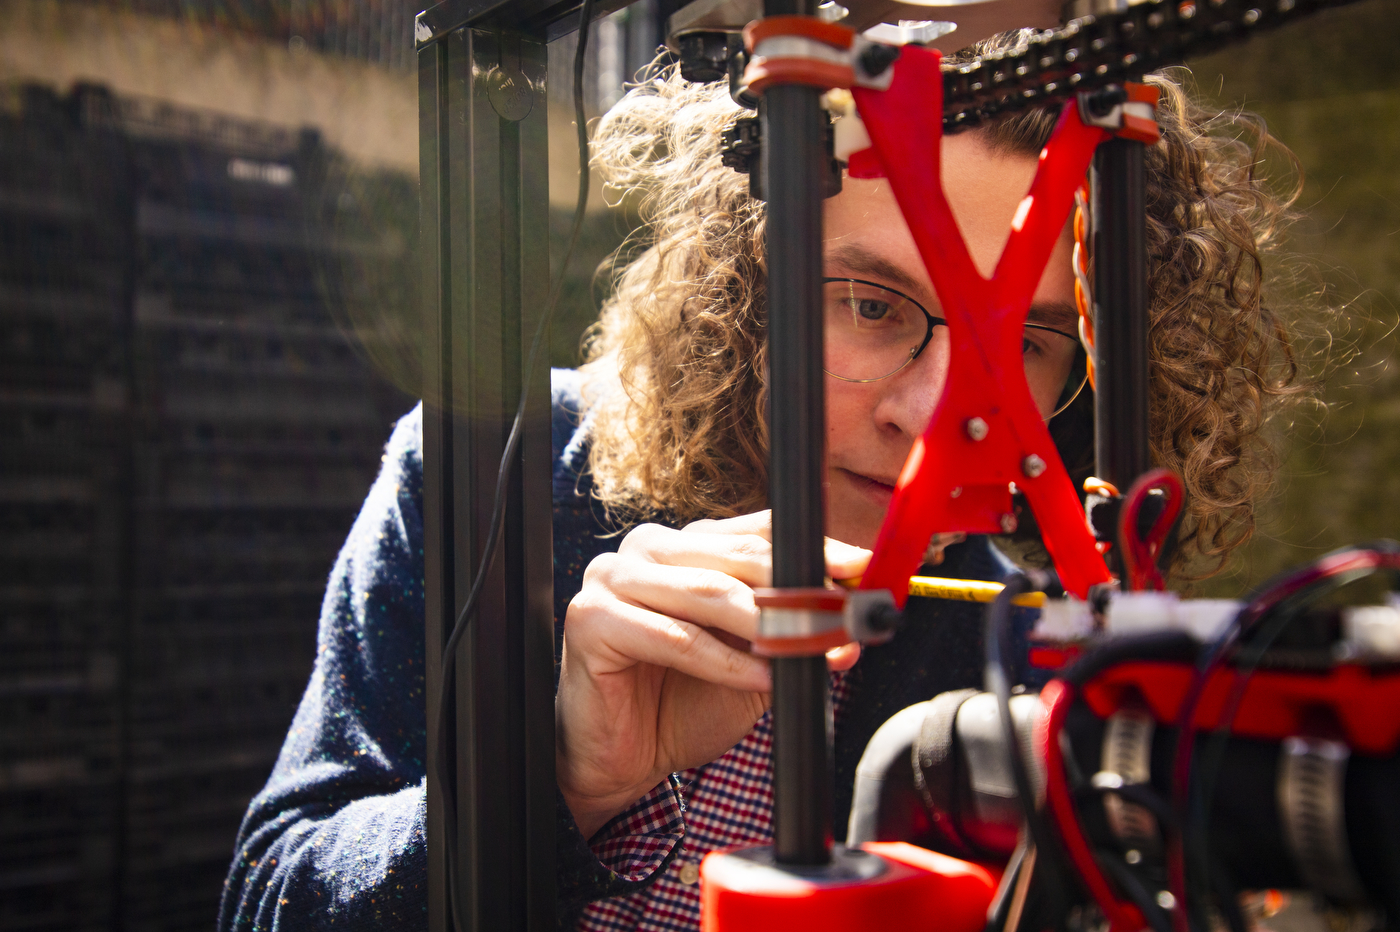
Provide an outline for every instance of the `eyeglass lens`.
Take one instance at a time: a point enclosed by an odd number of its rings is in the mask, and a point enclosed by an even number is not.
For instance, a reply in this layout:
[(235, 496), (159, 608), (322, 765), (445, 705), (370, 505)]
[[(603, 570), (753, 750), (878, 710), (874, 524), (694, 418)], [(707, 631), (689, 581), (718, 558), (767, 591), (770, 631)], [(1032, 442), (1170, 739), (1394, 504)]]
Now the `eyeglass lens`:
[[(948, 343), (947, 324), (928, 315), (918, 303), (898, 293), (872, 284), (847, 280), (831, 280), (824, 284), (825, 368), (831, 375), (846, 381), (864, 382), (884, 379), (907, 367), (920, 352), (946, 352)], [(1078, 341), (1068, 335), (1028, 324), (1024, 332), (1022, 348), (1028, 381), (1034, 390), (1038, 385), (1063, 385), (1069, 376), (1078, 348)]]

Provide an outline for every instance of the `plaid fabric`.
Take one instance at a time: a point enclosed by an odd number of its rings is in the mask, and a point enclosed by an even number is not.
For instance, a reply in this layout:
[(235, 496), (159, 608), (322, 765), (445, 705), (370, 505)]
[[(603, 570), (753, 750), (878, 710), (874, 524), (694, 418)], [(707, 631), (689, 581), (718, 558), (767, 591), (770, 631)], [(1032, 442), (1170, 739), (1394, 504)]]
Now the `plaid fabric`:
[[(678, 774), (680, 794), (669, 784), (660, 785), (601, 831), (592, 841), (593, 852), (606, 866), (628, 880), (643, 880), (652, 872), (660, 875), (640, 892), (593, 902), (584, 911), (577, 928), (586, 932), (633, 930), (640, 932), (693, 932), (700, 927), (699, 865), (704, 856), (713, 850), (740, 845), (771, 844), (772, 775), (771, 770), (771, 713), (766, 713), (743, 740), (713, 763)], [(847, 676), (843, 673), (831, 674), (833, 713), (839, 719), (848, 695)]]
[(591, 850), (601, 863), (620, 879), (630, 883), (645, 881), (662, 866), (685, 833), (684, 808), (680, 794), (680, 778), (673, 774), (669, 780), (660, 784), (605, 827), (591, 846)]

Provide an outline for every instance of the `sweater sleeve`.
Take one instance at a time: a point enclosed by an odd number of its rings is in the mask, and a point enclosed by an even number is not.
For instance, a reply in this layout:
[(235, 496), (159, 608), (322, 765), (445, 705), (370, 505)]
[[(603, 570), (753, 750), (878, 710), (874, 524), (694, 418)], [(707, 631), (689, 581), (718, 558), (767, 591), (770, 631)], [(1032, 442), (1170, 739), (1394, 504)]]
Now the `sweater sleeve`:
[(220, 908), (220, 931), (389, 927), (418, 928), (426, 924), (425, 745), (421, 408), (400, 420), (386, 448), (383, 465), (333, 569), (321, 611), (317, 650), (312, 676), (268, 784), (252, 802), (241, 827)]
[[(387, 445), (382, 467), (332, 571), (320, 617), (317, 654), (311, 678), (268, 784), (252, 801), (241, 827), (220, 907), (219, 932), (375, 928), (422, 928), (427, 914), (425, 654), (421, 428), (421, 406), (400, 421)], [(621, 820), (593, 840), (583, 839), (561, 797), (557, 800), (559, 905), (562, 926), (583, 903), (645, 887), (668, 862), (683, 831), (679, 790), (672, 780), (637, 805), (636, 820)], [(586, 454), (587, 426), (580, 423), (576, 373), (555, 370), (553, 398), (556, 623), (561, 634), (563, 615), (592, 556), (617, 547), (617, 537), (606, 533), (578, 476)]]

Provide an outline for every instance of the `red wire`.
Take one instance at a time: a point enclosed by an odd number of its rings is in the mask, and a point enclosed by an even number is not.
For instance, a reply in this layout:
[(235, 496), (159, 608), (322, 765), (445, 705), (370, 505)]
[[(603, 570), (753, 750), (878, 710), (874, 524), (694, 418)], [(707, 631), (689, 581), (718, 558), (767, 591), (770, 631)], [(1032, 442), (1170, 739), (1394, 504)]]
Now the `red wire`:
[[(1173, 471), (1162, 468), (1147, 471), (1135, 481), (1124, 497), (1119, 525), (1119, 537), (1122, 542), (1122, 552), (1127, 588), (1132, 591), (1152, 590), (1161, 591), (1166, 587), (1157, 562), (1167, 537), (1184, 503), (1184, 492), (1181, 480)], [(1145, 535), (1138, 535), (1138, 515), (1152, 491), (1161, 490), (1167, 492), (1167, 501), (1153, 524)]]
[(1067, 783), (1060, 737), (1064, 722), (1075, 695), (1073, 687), (1061, 680), (1052, 680), (1040, 691), (1044, 711), (1037, 737), (1042, 758), (1046, 763), (1046, 800), (1058, 826), (1066, 850), (1089, 890), (1110, 923), (1110, 932), (1139, 932), (1147, 925), (1141, 912), (1135, 905), (1118, 900), (1100, 869), (1080, 828), (1078, 815)]

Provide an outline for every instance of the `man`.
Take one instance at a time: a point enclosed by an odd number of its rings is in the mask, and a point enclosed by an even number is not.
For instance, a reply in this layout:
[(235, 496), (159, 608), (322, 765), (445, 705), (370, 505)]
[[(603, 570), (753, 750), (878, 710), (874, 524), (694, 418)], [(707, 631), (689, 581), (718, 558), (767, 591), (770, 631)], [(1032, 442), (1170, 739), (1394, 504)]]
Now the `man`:
[[(638, 194), (648, 231), (644, 250), (618, 274), (581, 373), (555, 374), (555, 498), (556, 623), (564, 629), (557, 701), (561, 916), (584, 929), (692, 929), (699, 920), (695, 864), (713, 847), (768, 840), (770, 799), (766, 662), (745, 650), (758, 620), (751, 589), (769, 581), (764, 353), (763, 205), (747, 197), (747, 180), (719, 164), (719, 135), (739, 114), (722, 87), (687, 84), (670, 69), (641, 84), (605, 117), (594, 138), (594, 162), (613, 188)], [(422, 925), (426, 904), (420, 415), (414, 411), (394, 431), (384, 466), (331, 577), (323, 612), (317, 666), (276, 769), (246, 817), (221, 909), (221, 929)], [(1273, 402), (1297, 392), (1288, 334), (1262, 298), (1260, 256), (1289, 200), (1273, 198), (1253, 172), (1257, 153), (1238, 138), (1207, 134), (1208, 120), (1171, 81), (1161, 79), (1163, 141), (1148, 152), (1154, 457), (1182, 474), (1190, 497), (1180, 560), (1220, 560), (1250, 532), (1254, 499), (1269, 483), (1257, 433)], [(885, 182), (847, 179), (842, 193), (826, 202), (824, 227), (829, 571), (835, 578), (860, 573), (911, 441), (923, 428), (943, 387), (948, 357), (938, 302)], [(843, 830), (854, 764), (874, 728), (901, 707), (977, 679), (977, 611), (949, 602), (935, 620), (859, 657), (855, 647), (833, 652), (838, 832)], [(944, 185), (973, 257), (985, 274), (993, 266), (1055, 115), (1034, 113), (944, 140)], [(1077, 393), (1069, 232), (1065, 232), (1037, 289), (1024, 345), (1027, 375), (1042, 413), (1049, 418)], [(941, 573), (993, 579), (1010, 566), (985, 538), (949, 540)], [(1070, 469), (1091, 460), (1087, 391), (1050, 424)]]

